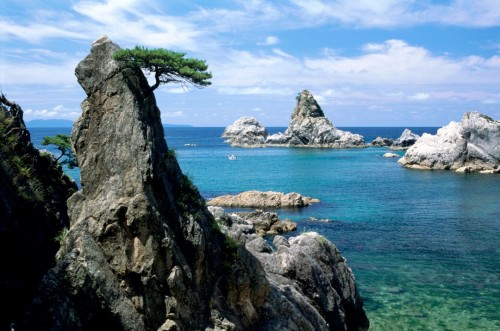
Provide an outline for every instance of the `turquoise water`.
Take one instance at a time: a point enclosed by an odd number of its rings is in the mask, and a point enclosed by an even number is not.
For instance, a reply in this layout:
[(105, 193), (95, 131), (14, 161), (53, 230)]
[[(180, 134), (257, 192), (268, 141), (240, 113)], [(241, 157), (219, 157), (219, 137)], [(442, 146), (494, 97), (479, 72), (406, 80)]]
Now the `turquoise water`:
[[(169, 148), (174, 148), (180, 165), (206, 198), (253, 189), (289, 192), (293, 191), (320, 199), (319, 203), (300, 210), (277, 210), (281, 218), (290, 218), (298, 223), (299, 231), (317, 231), (335, 243), (353, 270), (371, 323), (371, 330), (500, 330), (500, 175), (465, 174), (443, 171), (421, 171), (404, 169), (393, 159), (382, 158), (385, 148), (372, 148), (344, 150), (271, 148), (245, 149), (228, 147), (220, 136), (224, 128), (165, 128)], [(397, 138), (405, 128), (346, 128), (353, 132), (362, 134), (368, 142), (378, 136)], [(32, 129), (32, 139), (36, 145), (43, 135), (62, 133), (60, 129)], [(437, 128), (412, 128), (415, 133), (435, 132)], [(238, 160), (228, 161), (227, 154), (235, 154)], [(71, 175), (77, 177), (79, 172), (73, 171)]]

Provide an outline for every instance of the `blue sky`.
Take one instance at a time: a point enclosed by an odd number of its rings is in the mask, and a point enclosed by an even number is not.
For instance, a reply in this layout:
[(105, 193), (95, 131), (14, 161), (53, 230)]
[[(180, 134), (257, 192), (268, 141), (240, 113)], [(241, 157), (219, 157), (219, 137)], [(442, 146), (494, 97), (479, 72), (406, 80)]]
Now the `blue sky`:
[(358, 0), (242, 0), (191, 1), (187, 0), (110, 0), (106, 1), (2, 0), (0, 4), (0, 66), (1, 92), (22, 106), (25, 111), (25, 120), (58, 118), (75, 120), (81, 112), (80, 104), (86, 96), (73, 75), (76, 65), (89, 53), (92, 42), (104, 34), (124, 48), (140, 45), (153, 48), (160, 47), (185, 52), (187, 56), (206, 60), (213, 75), (212, 85), (203, 89), (192, 88), (187, 91), (176, 85), (162, 86), (155, 91), (163, 122), (199, 126), (227, 126), (242, 116), (253, 116), (266, 126), (287, 126), (296, 101), (295, 96), (303, 89), (310, 90), (322, 107), (327, 117), (337, 126), (443, 126), (452, 121), (459, 121), (466, 111), (478, 111), (500, 120), (500, 0)]

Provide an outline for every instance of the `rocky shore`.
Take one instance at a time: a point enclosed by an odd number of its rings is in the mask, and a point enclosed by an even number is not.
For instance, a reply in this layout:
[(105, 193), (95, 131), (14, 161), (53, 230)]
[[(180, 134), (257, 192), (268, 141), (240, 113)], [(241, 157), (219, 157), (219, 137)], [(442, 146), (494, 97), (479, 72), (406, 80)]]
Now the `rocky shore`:
[(478, 112), (470, 112), (465, 114), (460, 122), (452, 122), (446, 126), (438, 130), (436, 135), (424, 134), (413, 146), (408, 149), (403, 157), (399, 161), (404, 167), (416, 169), (444, 169), (455, 170), (459, 172), (467, 172), (500, 173), (500, 122)]

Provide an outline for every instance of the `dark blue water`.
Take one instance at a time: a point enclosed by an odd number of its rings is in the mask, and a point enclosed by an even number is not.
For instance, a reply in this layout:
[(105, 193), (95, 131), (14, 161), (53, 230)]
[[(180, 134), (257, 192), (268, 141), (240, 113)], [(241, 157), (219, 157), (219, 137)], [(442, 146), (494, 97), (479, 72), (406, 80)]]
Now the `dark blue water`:
[[(319, 203), (297, 211), (278, 210), (280, 217), (293, 219), (299, 226), (298, 232), (317, 231), (335, 243), (354, 272), (373, 330), (500, 330), (500, 175), (462, 174), (446, 171), (423, 171), (404, 169), (393, 159), (382, 158), (385, 148), (372, 148), (341, 150), (280, 148), (274, 147), (253, 149), (231, 148), (220, 138), (223, 128), (165, 128), (169, 147), (174, 148), (181, 167), (207, 199), (219, 195), (255, 189), (299, 193), (320, 199)], [(341, 128), (363, 135), (368, 142), (379, 136), (397, 139), (405, 128)], [(32, 139), (36, 145), (44, 135), (62, 134), (61, 129), (32, 129)], [(435, 133), (436, 128), (411, 128), (414, 133)], [(237, 161), (227, 160), (227, 154), (236, 154)], [(271, 132), (285, 131), (285, 128), (270, 128)], [(79, 172), (72, 171), (71, 175), (77, 177)]]

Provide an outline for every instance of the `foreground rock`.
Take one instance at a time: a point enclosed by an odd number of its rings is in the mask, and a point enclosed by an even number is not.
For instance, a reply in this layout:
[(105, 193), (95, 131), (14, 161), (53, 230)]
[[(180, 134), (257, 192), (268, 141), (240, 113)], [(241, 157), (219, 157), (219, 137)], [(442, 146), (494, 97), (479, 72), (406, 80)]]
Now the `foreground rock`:
[[(94, 43), (90, 54), (76, 67), (77, 78), (87, 94), (81, 118), (74, 124), (72, 142), (81, 172), (82, 191), (75, 193), (68, 201), (71, 227), (56, 258), (56, 266), (46, 274), (24, 324), (24, 329), (59, 330), (280, 330), (284, 327), (288, 330), (364, 330), (368, 325), (351, 271), (333, 245), (320, 238), (291, 240), (289, 252), (273, 262), (281, 263), (280, 269), (266, 271), (258, 252), (247, 248), (247, 236), (243, 231), (229, 232), (225, 220), (218, 224), (207, 210), (203, 199), (187, 177), (183, 175), (174, 156), (167, 147), (156, 101), (141, 70), (122, 67), (112, 59), (112, 54), (119, 48), (106, 37)], [(247, 234), (253, 240), (264, 240), (255, 233)]]
[(265, 192), (253, 190), (252, 191), (248, 191), (235, 195), (225, 195), (214, 198), (208, 201), (207, 205), (211, 206), (232, 207), (255, 208), (271, 208), (275, 209), (284, 208), (300, 208), (305, 207), (312, 203), (316, 203), (320, 200), (309, 197), (305, 197), (296, 192), (286, 193), (270, 191)]
[(58, 238), (69, 225), (66, 201), (77, 188), (75, 183), (64, 174), (61, 167), (49, 153), (40, 153), (33, 145), (23, 119), (23, 112), (20, 106), (6, 99), (4, 95), (0, 95), (0, 262), (0, 291), (3, 303), (0, 318), (0, 329), (8, 330), (8, 324), (18, 322), (29, 304), (43, 275), (53, 266), (55, 254), (59, 248)]
[(207, 208), (214, 217), (216, 221), (230, 227), (235, 226), (245, 233), (256, 233), (261, 236), (268, 235), (274, 235), (294, 231), (298, 228), (296, 223), (290, 220), (280, 220), (277, 214), (273, 212), (268, 212), (257, 209), (257, 210), (250, 212), (235, 212), (228, 215), (222, 207), (210, 206)]
[(83, 113), (73, 127), (72, 144), (79, 164), (83, 190), (74, 194), (68, 201), (71, 227), (56, 258), (56, 266), (44, 277), (40, 292), (29, 313), (27, 329), (56, 330), (157, 330), (252, 329), (260, 320), (259, 312), (265, 303), (269, 290), (269, 284), (261, 267), (250, 254), (241, 259), (237, 257), (238, 248), (226, 243), (226, 237), (216, 230), (215, 222), (204, 206), (204, 201), (187, 177), (183, 175), (173, 154), (168, 151), (155, 98), (141, 70), (121, 67), (111, 56), (119, 47), (105, 37), (94, 43), (91, 52), (76, 68), (76, 77), (88, 96), (82, 104)]
[(242, 117), (226, 128), (221, 136), (228, 139), (225, 141), (229, 143), (234, 147), (260, 147), (264, 146), (266, 140), (269, 135), (265, 127), (260, 124), (255, 118), (251, 117)]
[[(241, 222), (228, 223), (225, 221), (233, 216), (227, 214), (219, 207), (209, 207), (224, 231), (243, 246), (257, 258), (263, 267), (270, 285), (268, 300), (262, 312), (263, 316), (269, 316), (255, 329), (262, 330), (367, 330), (369, 326), (369, 322), (362, 308), (362, 301), (357, 293), (354, 276), (336, 247), (324, 237), (314, 232), (309, 232), (288, 239), (277, 234), (271, 244), (256, 232), (255, 225)], [(277, 318), (272, 316), (282, 316)]]
[(446, 126), (438, 130), (436, 135), (424, 134), (406, 153), (398, 162), (407, 168), (424, 169), (448, 169), (466, 172), (476, 171), (489, 172), (500, 172), (500, 121), (492, 119), (484, 115), (477, 112), (465, 113), (460, 123), (452, 122)]
[(297, 104), (292, 114), (288, 129), (283, 133), (268, 135), (267, 131), (255, 119), (246, 117), (241, 118), (231, 125), (227, 127), (222, 137), (229, 137), (228, 141), (232, 146), (245, 147), (280, 146), (291, 147), (332, 148), (343, 148), (366, 147), (362, 136), (349, 132), (336, 129), (333, 125), (325, 116), (321, 108), (309, 91), (305, 90), (300, 93), (297, 99)]

